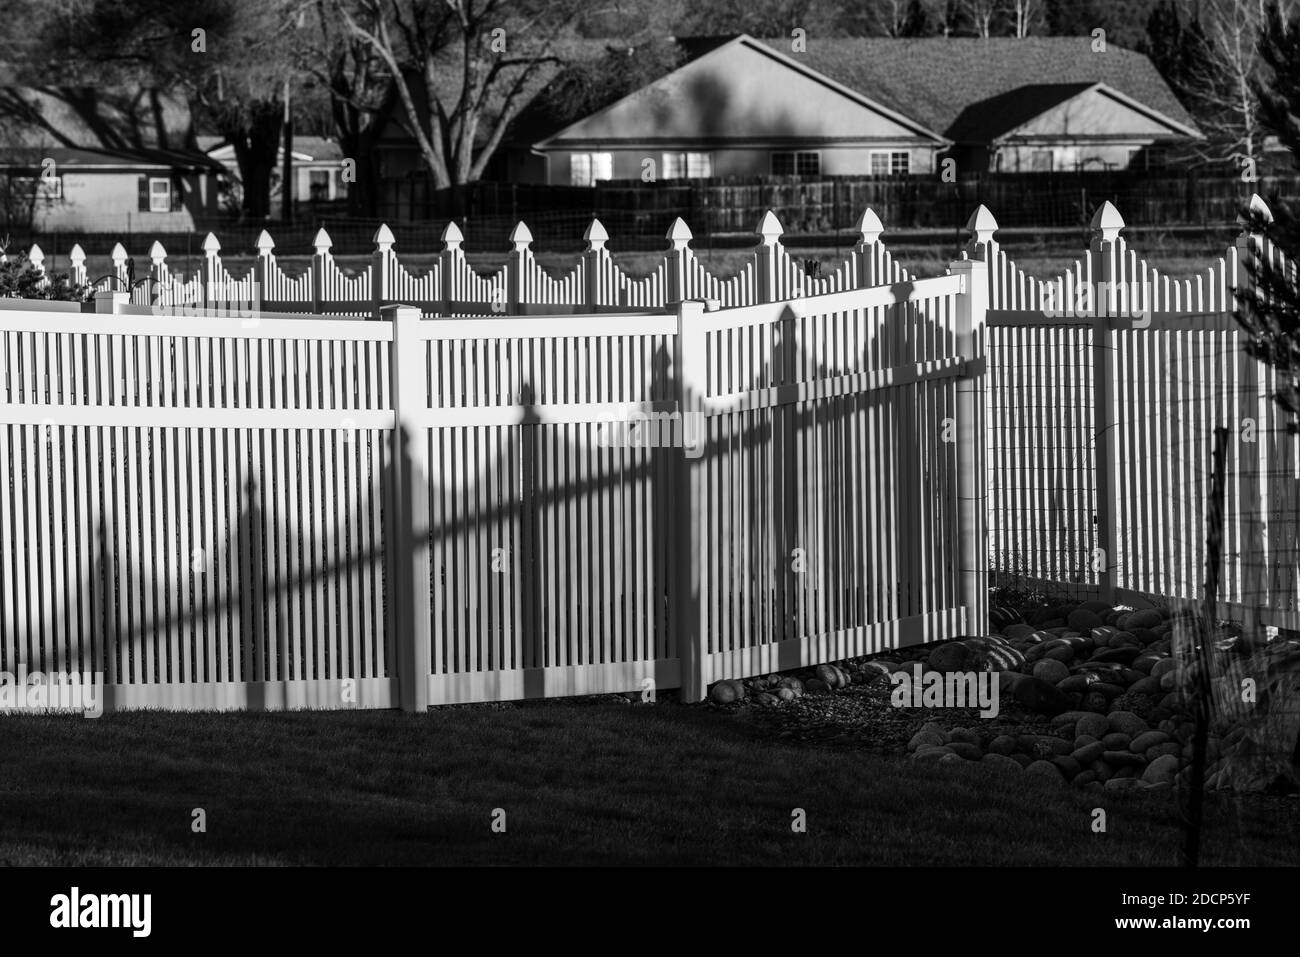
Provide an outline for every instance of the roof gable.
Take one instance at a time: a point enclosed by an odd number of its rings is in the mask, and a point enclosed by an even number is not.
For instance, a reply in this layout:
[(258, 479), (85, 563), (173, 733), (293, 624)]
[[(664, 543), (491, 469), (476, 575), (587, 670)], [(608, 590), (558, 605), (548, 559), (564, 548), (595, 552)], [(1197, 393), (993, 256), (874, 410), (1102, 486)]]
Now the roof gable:
[(671, 141), (817, 139), (923, 139), (940, 145), (944, 138), (912, 118), (822, 73), (798, 57), (791, 57), (749, 37), (742, 36), (707, 50), (664, 76), (535, 144), (539, 148), (577, 142), (642, 141)]
[(1198, 132), (1102, 84), (1061, 83), (1022, 86), (990, 99), (972, 104), (962, 111), (947, 132), (956, 143), (986, 143), (1017, 137), (1088, 135), (1097, 136), (1196, 136)]

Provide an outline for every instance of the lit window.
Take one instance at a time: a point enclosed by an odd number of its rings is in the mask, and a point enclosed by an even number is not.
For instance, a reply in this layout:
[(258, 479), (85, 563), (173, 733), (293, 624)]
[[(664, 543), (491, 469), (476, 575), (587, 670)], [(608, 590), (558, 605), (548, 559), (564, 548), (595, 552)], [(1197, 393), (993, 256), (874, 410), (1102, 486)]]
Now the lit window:
[(662, 153), (662, 178), (667, 179), (694, 178), (705, 178), (713, 176), (711, 153), (683, 152)]
[(910, 173), (910, 153), (906, 151), (881, 151), (870, 153), (871, 176), (907, 175)]
[(779, 175), (820, 176), (820, 153), (809, 151), (807, 152), (775, 152), (771, 154), (771, 175)]
[(577, 186), (590, 186), (599, 181), (612, 179), (612, 153), (576, 153), (571, 155), (571, 184)]
[(172, 194), (171, 181), (166, 178), (149, 178), (149, 212), (167, 212), (171, 211)]

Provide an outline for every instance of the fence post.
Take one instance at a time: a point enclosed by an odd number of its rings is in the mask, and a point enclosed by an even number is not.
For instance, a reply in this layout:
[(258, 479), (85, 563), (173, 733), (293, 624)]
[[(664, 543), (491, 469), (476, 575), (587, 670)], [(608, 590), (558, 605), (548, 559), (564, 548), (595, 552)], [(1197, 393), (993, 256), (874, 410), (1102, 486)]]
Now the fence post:
[(167, 302), (167, 291), (168, 269), (166, 263), (166, 250), (159, 241), (155, 240), (149, 249), (150, 263), (150, 273), (149, 304), (157, 311), (162, 311), (165, 307), (175, 304)]
[(371, 277), (374, 317), (378, 318), (383, 315), (383, 310), (393, 294), (392, 269), (394, 259), (393, 246), (396, 239), (387, 224), (381, 224), (373, 236), (375, 248), (372, 254)]
[(107, 291), (96, 291), (91, 302), (83, 304), (83, 312), (90, 312), (103, 315), (120, 315), (130, 302), (130, 295), (127, 291), (113, 290)]
[(269, 298), (269, 280), (273, 259), (274, 241), (266, 230), (262, 230), (256, 241), (257, 257), (254, 266), (254, 277), (255, 287), (252, 293), (253, 300), (260, 304), (265, 304)]
[(869, 206), (864, 212), (858, 224), (859, 239), (854, 248), (853, 254), (856, 264), (857, 285), (860, 289), (883, 284), (878, 275), (879, 271), (877, 264), (880, 250), (880, 238), (883, 232), (883, 225), (875, 212)]
[[(217, 291), (215, 287), (217, 278), (221, 271), (221, 266), (219, 258), (220, 242), (214, 234), (209, 231), (202, 244), (203, 258), (200, 265), (201, 305), (205, 311), (212, 308), (218, 299)], [(227, 299), (226, 290), (221, 290), (221, 299)]]
[(534, 240), (526, 224), (521, 221), (516, 224), (508, 238), (513, 247), (507, 266), (506, 315), (519, 315), (524, 297), (524, 290), (531, 263), (530, 243)]
[(596, 313), (604, 297), (602, 288), (605, 271), (605, 265), (610, 255), (606, 247), (609, 235), (599, 220), (594, 218), (582, 236), (588, 245), (583, 254), (584, 276), (584, 305), (587, 311)]
[(1108, 200), (1095, 213), (1091, 222), (1092, 234), (1090, 245), (1093, 277), (1100, 276), (1100, 296), (1097, 289), (1091, 290), (1094, 429), (1094, 464), (1096, 477), (1097, 543), (1104, 565), (1099, 571), (1099, 593), (1102, 601), (1114, 602), (1116, 596), (1118, 557), (1118, 520), (1115, 495), (1116, 469), (1115, 433), (1117, 428), (1115, 399), (1113, 394), (1114, 362), (1118, 339), (1111, 328), (1112, 305), (1116, 297), (1116, 246), (1124, 221), (1114, 206)]
[(782, 248), (780, 242), (784, 230), (773, 211), (769, 209), (764, 214), (757, 228), (760, 244), (756, 252), (756, 302), (761, 303), (775, 302), (782, 297), (780, 270)]
[(87, 281), (85, 262), (86, 255), (79, 243), (75, 243), (69, 252), (70, 272), (70, 280), (73, 285), (85, 285)]
[(966, 259), (952, 262), (950, 272), (963, 278), (962, 292), (957, 297), (955, 317), (955, 344), (957, 355), (966, 358), (967, 369), (956, 385), (956, 414), (958, 506), (958, 594), (967, 611), (966, 632), (979, 635), (988, 629), (988, 556), (985, 452), (986, 434), (985, 423), (986, 321), (989, 288), (987, 264), (979, 260)]
[(428, 409), (426, 386), (428, 343), (420, 337), (421, 310), (406, 305), (389, 305), (382, 308), (381, 318), (392, 323), (391, 388), (394, 416), (389, 455), (391, 509), (389, 569), (393, 597), (387, 616), (393, 643), (401, 709), (420, 712), (429, 707), (430, 647), (430, 595), (428, 439), (424, 417)]
[[(683, 702), (701, 701), (706, 695), (709, 676), (704, 664), (707, 636), (704, 626), (705, 607), (703, 550), (708, 544), (704, 539), (705, 518), (706, 430), (703, 401), (706, 394), (706, 338), (702, 323), (706, 306), (702, 300), (677, 301), (677, 332), (674, 345), (673, 376), (680, 419), (682, 444), (675, 472), (675, 510), (681, 519), (673, 525), (671, 561), (676, 569), (671, 613), (681, 671), (680, 695)], [(688, 447), (689, 440), (698, 440), (698, 447)]]
[[(1275, 452), (1273, 428), (1268, 424), (1273, 412), (1259, 361), (1246, 352), (1247, 339), (1243, 330), (1237, 329), (1238, 353), (1242, 390), (1245, 395), (1247, 413), (1255, 422), (1254, 474), (1248, 471), (1240, 475), (1238, 486), (1242, 493), (1238, 506), (1238, 520), (1243, 526), (1240, 562), (1254, 556), (1252, 567), (1242, 569), (1244, 615), (1242, 625), (1247, 641), (1259, 641), (1262, 637), (1261, 611), (1272, 608), (1272, 590), (1267, 571), (1270, 567), (1269, 530), (1265, 522), (1270, 508), (1271, 460)], [(1255, 295), (1255, 284), (1249, 266), (1266, 241), (1264, 236), (1252, 232), (1252, 222), (1245, 216), (1238, 216), (1242, 228), (1234, 244), (1228, 288), (1229, 301), (1220, 304), (1225, 310), (1234, 308), (1238, 299)], [(1249, 211), (1271, 224), (1273, 218), (1270, 209), (1258, 194), (1253, 194), (1249, 203)], [(1245, 423), (1236, 423), (1235, 433), (1239, 468), (1245, 458), (1242, 431)]]
[(464, 254), (461, 248), (463, 241), (463, 233), (454, 221), (450, 221), (443, 231), (441, 238), (444, 247), (439, 254), (441, 266), (440, 285), (441, 314), (445, 317), (452, 315), (453, 304), (459, 297), (461, 273)]
[(966, 228), (970, 236), (966, 252), (968, 258), (985, 262), (986, 273), (995, 262), (997, 251), (997, 244), (994, 237), (999, 227), (994, 216), (986, 206), (980, 204), (967, 222)]
[(129, 261), (129, 257), (123, 245), (119, 242), (114, 245), (110, 255), (114, 272), (117, 278), (118, 287), (131, 292), (131, 279)]
[(323, 226), (318, 231), (313, 239), (313, 253), (311, 265), (311, 312), (318, 315), (323, 312), (326, 298), (326, 276), (332, 266), (331, 258), (332, 240)]
[(684, 221), (678, 216), (671, 225), (665, 237), (670, 241), (670, 247), (667, 253), (668, 264), (664, 296), (666, 305), (684, 301), (687, 297), (691, 284), (690, 268), (692, 255), (689, 245), (692, 238), (692, 232)]

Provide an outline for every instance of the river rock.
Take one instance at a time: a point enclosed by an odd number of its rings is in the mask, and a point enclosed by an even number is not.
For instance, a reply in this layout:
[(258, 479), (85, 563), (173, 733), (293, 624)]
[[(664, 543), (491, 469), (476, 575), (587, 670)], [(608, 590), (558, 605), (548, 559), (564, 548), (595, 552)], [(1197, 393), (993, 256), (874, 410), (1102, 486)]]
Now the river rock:
[(1153, 746), (1169, 741), (1169, 735), (1163, 731), (1154, 730), (1143, 732), (1134, 736), (1130, 744), (1130, 750), (1139, 754), (1144, 753)]
[(1107, 734), (1110, 726), (1108, 716), (1090, 713), (1079, 719), (1075, 730), (1077, 735), (1088, 735), (1099, 740)]
[(983, 753), (977, 744), (966, 742), (957, 741), (950, 742), (947, 746), (952, 753), (966, 760), (975, 761), (979, 761), (983, 757)]
[(1111, 731), (1127, 734), (1131, 737), (1148, 730), (1148, 723), (1142, 718), (1130, 711), (1113, 711), (1108, 716)]
[(1060, 784), (1064, 783), (1064, 777), (1060, 769), (1050, 761), (1044, 760), (1035, 760), (1025, 768), (1025, 773), (1049, 783)]
[(1015, 751), (1016, 745), (1016, 739), (1008, 735), (997, 735), (989, 743), (987, 752), (1005, 756), (1010, 755)]
[[(1060, 682), (1070, 677), (1068, 667), (1061, 661), (1051, 658), (1047, 658), (1037, 662), (1033, 668), (1033, 677), (1059, 686)], [(1065, 690), (1076, 690), (1074, 689), (1061, 689)]]
[(1001, 772), (1006, 772), (1013, 771), (1018, 772), (1022, 770), (1020, 763), (1003, 754), (989, 751), (980, 759), (980, 763)]
[(1142, 781), (1149, 784), (1172, 784), (1179, 769), (1179, 762), (1177, 756), (1167, 754), (1156, 758), (1148, 764), (1142, 775)]
[(1070, 703), (1065, 694), (1049, 683), (1037, 678), (1027, 676), (1014, 687), (1013, 694), (1016, 701), (1023, 707), (1032, 712), (1052, 716), (1068, 710)]
[(1083, 767), (1089, 766), (1095, 761), (1102, 758), (1105, 748), (1101, 742), (1096, 742), (1091, 744), (1085, 745), (1073, 751), (1070, 755)]

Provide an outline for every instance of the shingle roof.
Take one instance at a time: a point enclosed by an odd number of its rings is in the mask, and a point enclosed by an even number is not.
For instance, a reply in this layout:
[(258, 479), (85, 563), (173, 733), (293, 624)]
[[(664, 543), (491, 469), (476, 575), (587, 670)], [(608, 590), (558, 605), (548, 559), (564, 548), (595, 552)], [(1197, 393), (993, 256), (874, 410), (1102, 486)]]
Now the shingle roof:
[(125, 149), (66, 147), (58, 146), (22, 147), (0, 147), (0, 166), (20, 168), (36, 168), (47, 158), (54, 160), (57, 168), (96, 167), (116, 168), (131, 167), (153, 167), (179, 169), (206, 169), (216, 172), (224, 172), (224, 167), (203, 153), (190, 150), (166, 149)]
[(809, 38), (805, 53), (792, 53), (789, 38), (757, 41), (787, 55), (802, 58), (817, 71), (954, 139), (950, 130), (972, 105), (1000, 98), (1018, 88), (1050, 85), (1103, 83), (1178, 122), (1194, 128), (1195, 123), (1146, 55), (1109, 44), (1104, 52), (1093, 52), (1091, 37), (971, 38)]

